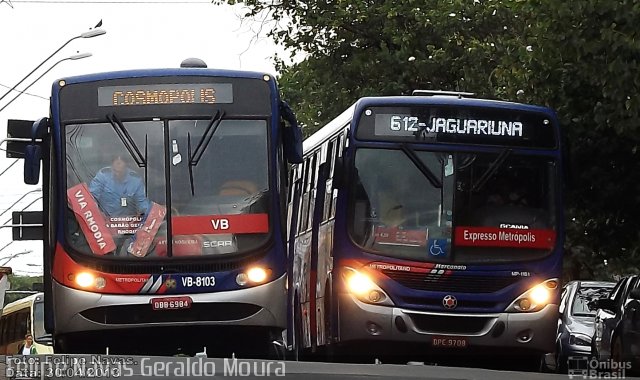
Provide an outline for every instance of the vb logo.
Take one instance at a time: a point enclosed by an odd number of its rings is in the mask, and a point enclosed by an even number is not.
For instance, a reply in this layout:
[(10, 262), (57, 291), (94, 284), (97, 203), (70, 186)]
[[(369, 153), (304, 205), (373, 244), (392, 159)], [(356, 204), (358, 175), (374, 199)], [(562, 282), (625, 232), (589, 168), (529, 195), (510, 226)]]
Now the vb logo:
[(212, 226), (214, 230), (225, 230), (229, 229), (229, 220), (227, 219), (212, 219), (211, 222)]

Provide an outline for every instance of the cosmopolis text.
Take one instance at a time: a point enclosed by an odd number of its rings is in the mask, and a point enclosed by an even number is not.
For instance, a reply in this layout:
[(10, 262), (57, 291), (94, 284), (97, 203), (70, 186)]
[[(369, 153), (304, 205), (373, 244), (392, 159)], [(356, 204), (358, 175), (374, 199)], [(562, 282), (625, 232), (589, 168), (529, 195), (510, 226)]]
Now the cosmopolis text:
[(5, 374), (7, 378), (39, 378), (43, 377), (64, 378), (117, 378), (137, 376), (162, 377), (209, 376), (251, 377), (260, 376), (285, 376), (285, 361), (275, 361), (249, 360), (233, 358), (226, 358), (217, 360), (208, 359), (204, 356), (190, 357), (153, 357), (101, 355), (17, 355), (6, 357), (6, 369)]

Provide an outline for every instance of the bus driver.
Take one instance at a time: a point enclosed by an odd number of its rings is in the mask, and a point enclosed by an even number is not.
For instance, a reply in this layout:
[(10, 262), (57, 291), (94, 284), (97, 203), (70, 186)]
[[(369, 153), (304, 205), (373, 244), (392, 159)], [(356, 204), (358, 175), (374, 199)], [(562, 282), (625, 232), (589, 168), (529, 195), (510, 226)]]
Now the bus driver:
[(112, 159), (110, 167), (106, 167), (100, 170), (90, 184), (88, 189), (91, 193), (106, 217), (116, 217), (138, 215), (146, 215), (150, 209), (151, 203), (147, 198), (145, 194), (144, 183), (138, 174), (129, 168), (124, 158), (120, 155), (116, 155)]

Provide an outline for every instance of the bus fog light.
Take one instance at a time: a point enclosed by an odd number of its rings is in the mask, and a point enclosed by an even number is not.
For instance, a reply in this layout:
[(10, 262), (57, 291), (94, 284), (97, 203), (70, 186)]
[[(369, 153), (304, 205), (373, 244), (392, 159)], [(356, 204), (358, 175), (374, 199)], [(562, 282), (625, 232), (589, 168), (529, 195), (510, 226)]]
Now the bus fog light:
[(105, 288), (106, 284), (106, 279), (102, 277), (96, 277), (95, 280), (95, 286), (97, 289), (101, 289)]
[(382, 328), (380, 326), (373, 322), (368, 322), (366, 326), (367, 326), (367, 331), (372, 335), (380, 335), (381, 333)]
[(533, 331), (529, 329), (521, 331), (516, 335), (516, 340), (521, 343), (527, 343), (532, 340), (533, 335)]
[(248, 280), (248, 278), (246, 274), (245, 273), (241, 273), (236, 276), (236, 281), (238, 285), (243, 286), (247, 284)]
[(267, 273), (265, 269), (258, 267), (253, 267), (247, 271), (247, 276), (249, 280), (250, 281), (254, 283), (260, 283), (264, 282), (267, 278)]
[(77, 285), (84, 288), (92, 286), (95, 282), (95, 278), (91, 273), (85, 272), (81, 272), (83, 273), (79, 273), (75, 278), (75, 281)]

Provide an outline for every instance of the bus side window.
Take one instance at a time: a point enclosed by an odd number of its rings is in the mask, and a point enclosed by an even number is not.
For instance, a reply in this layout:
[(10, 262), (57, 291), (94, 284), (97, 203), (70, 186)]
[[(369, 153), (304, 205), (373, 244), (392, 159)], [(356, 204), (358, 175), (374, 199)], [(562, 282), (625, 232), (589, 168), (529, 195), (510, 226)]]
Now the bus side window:
[(303, 167), (302, 197), (301, 195), (300, 199), (301, 203), (299, 216), (298, 229), (299, 233), (305, 231), (307, 227), (308, 213), (308, 199), (309, 195), (308, 191), (309, 185), (309, 175), (310, 171), (309, 169), (310, 163), (310, 159), (306, 158)]
[(308, 203), (309, 201), (308, 212), (308, 222), (307, 226), (309, 230), (312, 228), (313, 217), (317, 194), (316, 188), (317, 184), (318, 170), (319, 152), (316, 152), (313, 156), (311, 162), (311, 166), (309, 167), (310, 173), (309, 194)]
[(329, 220), (332, 215), (333, 191), (332, 186), (332, 182), (334, 171), (335, 163), (336, 141), (337, 140), (333, 139), (329, 142), (325, 164), (329, 165), (329, 171), (327, 181), (325, 184), (324, 203), (323, 217), (323, 221)]
[[(338, 158), (342, 156), (344, 149), (345, 144), (344, 137), (344, 133), (334, 140), (335, 149), (333, 153), (334, 158), (333, 159), (331, 171), (331, 178), (333, 178), (335, 174), (336, 166)], [(331, 203), (330, 218), (334, 218), (335, 216), (338, 191), (337, 189), (332, 189)], [(342, 173), (344, 174), (344, 168), (340, 168)], [(344, 182), (344, 178), (340, 180)]]

